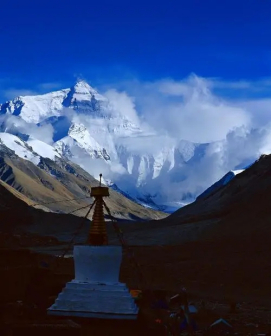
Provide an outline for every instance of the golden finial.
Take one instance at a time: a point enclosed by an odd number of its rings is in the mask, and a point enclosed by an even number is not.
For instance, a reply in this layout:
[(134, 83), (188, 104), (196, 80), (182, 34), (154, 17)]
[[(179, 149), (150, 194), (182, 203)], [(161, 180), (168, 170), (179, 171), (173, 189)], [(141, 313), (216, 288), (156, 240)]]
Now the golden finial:
[(103, 197), (108, 197), (109, 195), (109, 191), (108, 187), (103, 187), (101, 186), (101, 182), (102, 174), (99, 174), (100, 179), (98, 187), (92, 187), (91, 190), (91, 196), (95, 198), (95, 202), (96, 202), (93, 215), (92, 221), (88, 238), (88, 243), (91, 245), (99, 246), (108, 244), (108, 239), (105, 222), (103, 208)]

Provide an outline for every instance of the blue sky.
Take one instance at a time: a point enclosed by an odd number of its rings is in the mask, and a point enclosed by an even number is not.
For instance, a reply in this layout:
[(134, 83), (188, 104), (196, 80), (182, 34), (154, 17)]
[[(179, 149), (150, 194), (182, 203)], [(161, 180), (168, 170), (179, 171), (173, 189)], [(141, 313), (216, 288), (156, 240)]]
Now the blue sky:
[(111, 0), (91, 1), (79, 0), (74, 2), (45, 0), (34, 1), (30, 0), (9, 0), (1, 3), (0, 37), (1, 41), (0, 64), (0, 99), (5, 99), (5, 92), (9, 90), (31, 90), (41, 92), (60, 87), (70, 86), (77, 76), (83, 76), (96, 86), (135, 78), (145, 81), (154, 81), (163, 78), (181, 79), (193, 72), (202, 77), (216, 77), (228, 81), (248, 80), (252, 81), (271, 77), (271, 0), (183, 0), (163, 1), (143, 0), (131, 1)]

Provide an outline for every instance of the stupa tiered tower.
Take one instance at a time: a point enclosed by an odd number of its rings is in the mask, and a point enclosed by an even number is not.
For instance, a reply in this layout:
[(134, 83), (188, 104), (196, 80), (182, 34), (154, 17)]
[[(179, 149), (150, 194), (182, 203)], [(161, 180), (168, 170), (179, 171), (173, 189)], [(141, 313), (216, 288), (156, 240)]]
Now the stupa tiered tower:
[(58, 296), (55, 302), (48, 310), (48, 314), (53, 315), (86, 317), (108, 319), (125, 319), (136, 320), (138, 313), (138, 308), (125, 284), (119, 282), (119, 275), (122, 258), (122, 246), (108, 246), (108, 238), (103, 210), (103, 198), (109, 196), (109, 188), (101, 186), (101, 179), (100, 186), (91, 188), (91, 196), (95, 198), (95, 205), (93, 217), (86, 245), (75, 245), (73, 251), (75, 270), (75, 278), (69, 282)]

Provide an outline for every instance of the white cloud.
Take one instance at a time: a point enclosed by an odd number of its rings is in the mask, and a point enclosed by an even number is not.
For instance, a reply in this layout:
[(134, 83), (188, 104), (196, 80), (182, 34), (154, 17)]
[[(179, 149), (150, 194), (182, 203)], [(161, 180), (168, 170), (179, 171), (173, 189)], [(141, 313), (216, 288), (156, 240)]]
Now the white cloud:
[(134, 137), (130, 137), (120, 138), (115, 140), (116, 144), (121, 146), (122, 145), (129, 149), (129, 153), (136, 155), (144, 154), (151, 155), (158, 155), (165, 148), (172, 148), (176, 144), (176, 140), (166, 135), (152, 134), (139, 136)]
[[(260, 127), (267, 124), (271, 119), (271, 96), (270, 98), (252, 99), (248, 100), (244, 100), (236, 103), (236, 106), (242, 109), (247, 111), (251, 118), (251, 125), (253, 125), (253, 127)], [(270, 97), (271, 95), (271, 90), (270, 92)]]
[(212, 88), (227, 89), (231, 89), (240, 91), (241, 90), (246, 90), (246, 91), (251, 93), (253, 91), (262, 92), (271, 89), (271, 79), (269, 78), (263, 78), (256, 80), (252, 81), (246, 80), (226, 81), (216, 78), (210, 79), (210, 80)]
[(99, 180), (99, 174), (102, 173), (104, 177), (105, 176), (110, 176), (111, 173), (110, 168), (103, 160), (99, 159), (95, 159), (91, 158), (88, 156), (83, 156), (81, 155), (77, 157), (76, 163), (79, 165), (90, 174), (95, 178)]
[[(133, 82), (127, 86), (127, 91), (132, 93), (133, 97), (133, 101), (143, 119), (157, 131), (161, 134), (167, 134), (173, 138), (184, 139), (194, 142), (205, 142), (216, 141), (225, 138), (227, 133), (235, 127), (250, 124), (251, 117), (245, 107), (239, 106), (235, 103), (217, 96), (211, 91), (212, 85), (211, 81), (193, 75), (182, 81), (176, 81), (168, 79), (150, 83), (145, 83)], [(135, 109), (133, 106), (133, 113)]]
[(267, 153), (271, 153), (271, 124), (259, 129), (250, 129), (246, 127), (241, 127), (229, 132), (226, 138), (220, 141), (208, 144), (202, 147), (200, 156), (195, 160), (190, 162), (186, 165), (182, 165), (178, 170), (178, 178), (173, 177), (172, 173), (161, 177), (151, 185), (153, 191), (159, 191), (160, 195), (158, 195), (157, 200), (162, 202), (169, 201), (179, 201), (184, 200), (191, 201), (192, 198), (200, 194), (229, 171), (238, 168), (244, 168), (258, 159), (261, 154)]
[(134, 98), (129, 96), (128, 96), (126, 92), (118, 92), (118, 91), (114, 89), (110, 89), (104, 93), (105, 97), (107, 97), (110, 102), (111, 107), (115, 113), (121, 114), (122, 116), (127, 118), (127, 119), (131, 120), (137, 124), (139, 124), (139, 121), (135, 107)]
[[(190, 195), (198, 195), (230, 170), (244, 167), (251, 163), (264, 153), (271, 153), (271, 128), (268, 124), (271, 120), (270, 110), (271, 106), (271, 98), (249, 99), (238, 93), (242, 90), (248, 90), (247, 95), (251, 92), (265, 92), (271, 83), (268, 79), (260, 80), (255, 83), (247, 81), (226, 82), (216, 79), (206, 79), (192, 75), (188, 78), (178, 81), (168, 79), (152, 82), (146, 82), (134, 81), (122, 84), (122, 92), (126, 93), (125, 99), (132, 97), (133, 114), (136, 109), (140, 121), (144, 120), (156, 133), (155, 137), (119, 139), (131, 152), (138, 155), (155, 154), (157, 149), (161, 151), (164, 145), (169, 148), (182, 139), (197, 143), (211, 143), (203, 148), (197, 158), (186, 164), (181, 165), (178, 169), (178, 179), (174, 181), (173, 172), (159, 177), (155, 180), (148, 181), (144, 188), (154, 193), (158, 192), (162, 193), (164, 198), (179, 200)], [(216, 92), (216, 88), (223, 89), (232, 89), (235, 93), (235, 97), (228, 97), (220, 90), (220, 95)], [(122, 103), (120, 99), (118, 109)], [(169, 139), (167, 144), (164, 139)], [(257, 83), (258, 88), (254, 88)]]
[(45, 142), (49, 144), (53, 144), (53, 136), (54, 130), (52, 126), (53, 125), (48, 124), (43, 126), (37, 126), (36, 124), (32, 123), (28, 123), (26, 122), (22, 119), (12, 115), (2, 115), (0, 121), (4, 123), (5, 127), (5, 132), (14, 133), (21, 132), (19, 133), (25, 134), (29, 134), (33, 137), (37, 139)]

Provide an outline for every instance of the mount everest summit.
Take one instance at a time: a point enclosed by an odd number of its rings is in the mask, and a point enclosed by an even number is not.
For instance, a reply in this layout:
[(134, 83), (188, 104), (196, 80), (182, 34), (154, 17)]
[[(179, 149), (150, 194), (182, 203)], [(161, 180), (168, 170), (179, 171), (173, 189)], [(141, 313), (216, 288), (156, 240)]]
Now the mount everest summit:
[[(97, 179), (99, 174), (103, 172), (104, 182), (112, 188), (146, 206), (170, 212), (192, 201), (203, 191), (227, 172), (222, 169), (219, 176), (211, 175), (210, 156), (222, 152), (224, 141), (208, 144), (197, 144), (181, 139), (173, 139), (168, 135), (160, 135), (151, 126), (141, 121), (140, 117), (132, 118), (118, 109), (118, 105), (104, 95), (100, 94), (84, 81), (78, 81), (73, 87), (41, 95), (31, 96), (21, 96), (0, 105), (1, 142), (14, 151), (17, 155), (38, 165), (40, 156), (54, 160), (59, 157), (69, 160), (77, 164)], [(203, 182), (199, 180), (199, 172), (206, 170), (206, 177)], [(237, 167), (229, 167), (230, 170)]]

